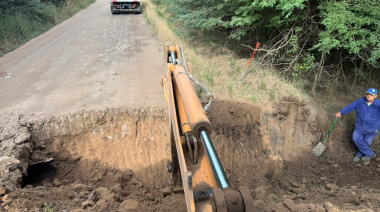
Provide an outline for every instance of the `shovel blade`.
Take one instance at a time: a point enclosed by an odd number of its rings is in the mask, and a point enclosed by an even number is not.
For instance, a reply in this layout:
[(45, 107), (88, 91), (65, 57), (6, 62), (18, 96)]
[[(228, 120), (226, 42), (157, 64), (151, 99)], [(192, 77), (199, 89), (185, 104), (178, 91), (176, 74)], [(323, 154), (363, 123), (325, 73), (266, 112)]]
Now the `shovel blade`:
[(326, 147), (323, 143), (319, 142), (316, 147), (312, 150), (313, 154), (318, 157), (325, 151)]

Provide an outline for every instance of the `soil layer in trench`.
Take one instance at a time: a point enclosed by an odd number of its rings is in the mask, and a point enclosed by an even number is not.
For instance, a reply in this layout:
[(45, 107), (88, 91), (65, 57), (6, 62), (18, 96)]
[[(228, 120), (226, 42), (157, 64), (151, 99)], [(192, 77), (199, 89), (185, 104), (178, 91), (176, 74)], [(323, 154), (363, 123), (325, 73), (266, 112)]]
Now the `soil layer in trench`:
[[(163, 197), (162, 192), (171, 176), (167, 171), (166, 163), (171, 159), (169, 139), (169, 123), (166, 108), (114, 108), (101, 111), (85, 111), (56, 117), (28, 115), (2, 115), (0, 123), (0, 175), (1, 211), (186, 211), (184, 196), (179, 192)], [(306, 103), (289, 98), (283, 100), (287, 103), (271, 107), (219, 100), (214, 103), (208, 115), (213, 128), (211, 138), (231, 184), (235, 189), (239, 186), (248, 186), (254, 199), (254, 211), (380, 211), (379, 177), (380, 171), (380, 160), (372, 160), (369, 166), (352, 162), (352, 158), (356, 150), (351, 143), (350, 132), (338, 125), (329, 139), (325, 153), (320, 157), (316, 157), (310, 152), (329, 129), (330, 122), (323, 113), (316, 111)]]

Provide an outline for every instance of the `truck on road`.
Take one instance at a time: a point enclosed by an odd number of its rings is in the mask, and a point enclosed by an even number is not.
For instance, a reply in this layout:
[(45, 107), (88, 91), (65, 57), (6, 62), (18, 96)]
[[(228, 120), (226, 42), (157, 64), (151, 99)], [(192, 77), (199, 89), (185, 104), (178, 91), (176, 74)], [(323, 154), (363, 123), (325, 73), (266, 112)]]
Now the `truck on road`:
[(140, 0), (109, 0), (110, 4), (111, 12), (112, 14), (116, 14), (122, 12), (128, 12), (141, 13), (141, 7)]

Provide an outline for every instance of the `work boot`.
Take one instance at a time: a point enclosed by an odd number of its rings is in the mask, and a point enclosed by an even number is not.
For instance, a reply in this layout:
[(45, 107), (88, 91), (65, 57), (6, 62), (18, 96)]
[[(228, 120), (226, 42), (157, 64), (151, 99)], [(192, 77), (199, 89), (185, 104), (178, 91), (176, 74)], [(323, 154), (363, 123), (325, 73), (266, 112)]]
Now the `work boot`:
[(370, 160), (371, 159), (376, 157), (376, 154), (372, 155), (374, 156), (367, 156), (367, 155), (361, 158), (362, 162), (365, 162)]
[(374, 156), (365, 156), (361, 158), (361, 162), (362, 161), (365, 166), (366, 164), (366, 166), (370, 164), (370, 162), (371, 158), (375, 158), (376, 156), (376, 154), (372, 155)]
[(356, 155), (353, 159), (353, 162), (358, 163), (356, 162), (360, 162), (361, 158), (357, 156)]

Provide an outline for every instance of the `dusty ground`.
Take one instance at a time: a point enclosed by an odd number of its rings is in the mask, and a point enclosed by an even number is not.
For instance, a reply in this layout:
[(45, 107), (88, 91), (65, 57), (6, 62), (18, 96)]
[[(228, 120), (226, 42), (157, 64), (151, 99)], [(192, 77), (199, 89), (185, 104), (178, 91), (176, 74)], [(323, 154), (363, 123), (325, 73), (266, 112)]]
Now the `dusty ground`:
[[(127, 14), (111, 16), (107, 1), (98, 1), (72, 18), (0, 59), (0, 183), (0, 211), (186, 211), (184, 196), (178, 193), (163, 197), (161, 192), (170, 177), (166, 170), (166, 162), (170, 160), (169, 129), (166, 105), (160, 81), (165, 72), (162, 47), (154, 38), (142, 15)], [(290, 97), (282, 100), (280, 105), (255, 105), (216, 99), (208, 115), (214, 129), (211, 137), (232, 186), (248, 185), (255, 202), (255, 211), (380, 211), (379, 177), (380, 171), (380, 160), (373, 160), (369, 166), (352, 163), (355, 151), (351, 139), (351, 133), (344, 119), (334, 130), (328, 142), (326, 152), (319, 158), (312, 155), (311, 150), (330, 128), (333, 117), (316, 110), (305, 102)]]

